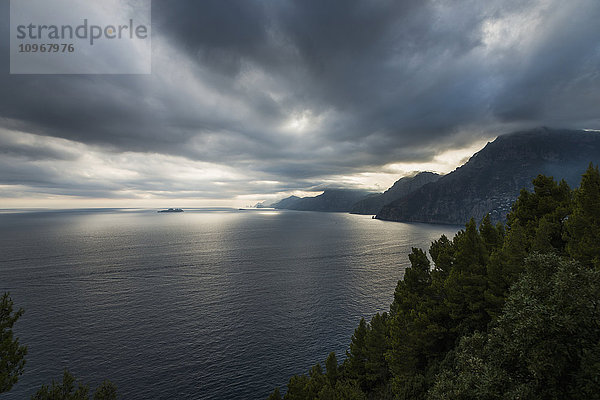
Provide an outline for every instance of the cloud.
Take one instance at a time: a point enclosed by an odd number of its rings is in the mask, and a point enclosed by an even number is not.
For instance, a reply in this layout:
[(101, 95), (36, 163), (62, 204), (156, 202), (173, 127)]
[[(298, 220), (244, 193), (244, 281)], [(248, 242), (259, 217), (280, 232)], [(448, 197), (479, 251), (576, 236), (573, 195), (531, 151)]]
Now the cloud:
[[(0, 136), (0, 181), (6, 184), (26, 184), (40, 191), (91, 196), (172, 196), (234, 199), (236, 195), (265, 195), (315, 188), (336, 180), (373, 187), (393, 182), (399, 171), (412, 171), (411, 166), (428, 165), (448, 171), (442, 155), (471, 151), (473, 144), (511, 130), (542, 125), (597, 129), (600, 123), (597, 113), (600, 91), (599, 3), (594, 0), (538, 0), (527, 2), (508, 0), (442, 2), (367, 0), (193, 1), (153, 1), (153, 73), (149, 76), (68, 75), (9, 75), (7, 58), (0, 64), (0, 127), (12, 135)], [(81, 176), (55, 172), (66, 166), (84, 171), (101, 159), (110, 161), (115, 170), (101, 168), (107, 179), (84, 180)], [(0, 7), (0, 58), (8, 55), (8, 1), (2, 0)], [(41, 148), (31, 138), (45, 138), (56, 146)], [(29, 142), (16, 141), (15, 132), (26, 134)], [(162, 166), (145, 170), (144, 163)]]

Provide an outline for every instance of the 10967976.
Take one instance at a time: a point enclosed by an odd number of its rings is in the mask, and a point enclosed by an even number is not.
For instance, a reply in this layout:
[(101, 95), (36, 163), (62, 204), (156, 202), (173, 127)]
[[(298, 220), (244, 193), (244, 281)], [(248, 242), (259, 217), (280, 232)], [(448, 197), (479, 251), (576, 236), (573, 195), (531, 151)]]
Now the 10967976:
[(70, 43), (34, 44), (27, 43), (23, 44), (19, 44), (19, 52), (22, 53), (72, 53), (76, 50), (74, 44)]

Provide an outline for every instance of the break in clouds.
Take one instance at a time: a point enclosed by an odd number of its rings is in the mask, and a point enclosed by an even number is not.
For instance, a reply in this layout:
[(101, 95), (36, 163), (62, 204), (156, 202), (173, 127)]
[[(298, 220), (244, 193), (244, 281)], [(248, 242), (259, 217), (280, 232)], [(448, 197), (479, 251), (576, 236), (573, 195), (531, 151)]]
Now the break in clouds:
[(570, 128), (599, 128), (600, 91), (600, 4), (597, 0), (477, 1), (391, 1), (250, 0), (156, 1), (152, 3), (152, 75), (9, 75), (9, 1), (1, 0), (0, 141), (0, 197), (6, 199), (51, 198), (55, 196), (126, 199), (163, 198), (253, 201), (271, 199), (297, 190), (307, 191), (328, 186), (383, 188), (405, 173), (418, 169), (451, 170), (465, 157), (499, 134), (540, 125)]

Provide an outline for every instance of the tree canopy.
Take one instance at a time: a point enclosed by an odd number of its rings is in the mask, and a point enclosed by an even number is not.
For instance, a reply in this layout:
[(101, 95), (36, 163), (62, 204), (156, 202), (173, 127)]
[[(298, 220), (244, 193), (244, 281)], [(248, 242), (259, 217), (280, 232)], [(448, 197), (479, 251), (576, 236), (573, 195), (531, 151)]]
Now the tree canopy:
[[(89, 400), (89, 386), (81, 383), (76, 383), (75, 377), (65, 369), (63, 373), (62, 382), (52, 381), (51, 385), (43, 385), (31, 398), (31, 400)], [(117, 395), (116, 386), (109, 381), (105, 381), (94, 391), (93, 400), (117, 400)]]
[(25, 363), (25, 356), (27, 353), (27, 348), (19, 343), (19, 339), (14, 337), (13, 326), (22, 315), (24, 311), (21, 309), (14, 311), (14, 305), (9, 293), (4, 293), (0, 301), (0, 393), (7, 392), (17, 383), (19, 376), (23, 374)]
[(565, 182), (541, 175), (533, 180), (533, 192), (522, 190), (504, 224), (493, 225), (488, 216), (478, 224), (473, 219), (451, 239), (444, 235), (430, 245), (429, 254), (414, 247), (409, 257), (410, 265), (397, 285), (389, 313), (377, 314), (368, 323), (363, 317), (352, 336), (345, 360), (338, 366), (328, 357), (326, 378), (317, 364), (308, 374), (291, 377), (284, 399), (530, 399), (599, 398), (600, 389), (600, 176), (599, 168), (590, 164), (578, 188), (572, 191)]

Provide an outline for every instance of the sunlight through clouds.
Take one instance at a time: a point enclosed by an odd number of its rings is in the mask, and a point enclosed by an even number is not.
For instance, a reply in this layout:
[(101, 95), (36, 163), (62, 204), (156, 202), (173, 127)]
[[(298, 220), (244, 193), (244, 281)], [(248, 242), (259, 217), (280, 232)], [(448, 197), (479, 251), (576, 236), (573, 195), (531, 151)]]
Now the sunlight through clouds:
[[(600, 122), (596, 106), (600, 101), (600, 76), (597, 72), (600, 5), (596, 0), (536, 0), (529, 2), (506, 0), (443, 2), (284, 2), (236, 2), (235, 13), (226, 2), (152, 2), (152, 75), (133, 76), (10, 75), (7, 70), (0, 74), (0, 200), (21, 196), (23, 203), (39, 204), (45, 196), (55, 202), (58, 195), (84, 204), (108, 198), (112, 204), (128, 205), (129, 200), (160, 203), (164, 198), (243, 205), (298, 193), (316, 193), (327, 186), (384, 190), (397, 180), (416, 171), (451, 172), (498, 135), (539, 126), (598, 129)], [(3, 14), (9, 15), (8, 1), (0, 5)], [(109, 3), (94, 6), (110, 11)], [(131, 54), (123, 54), (123, 60), (131, 60)]]

